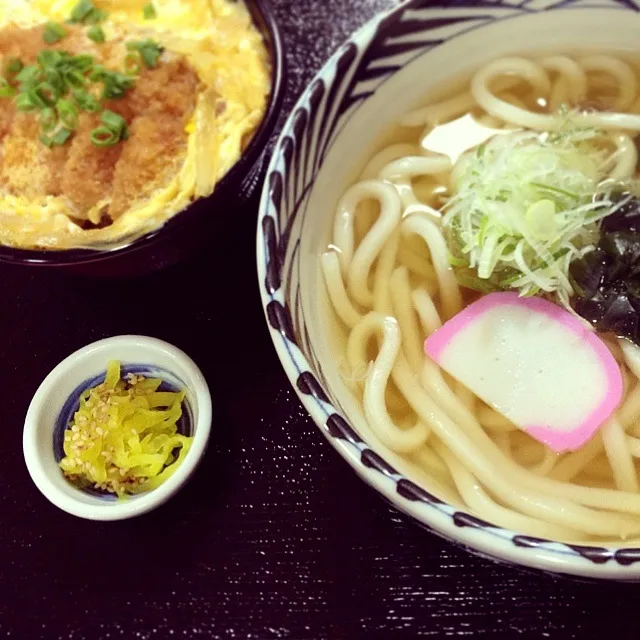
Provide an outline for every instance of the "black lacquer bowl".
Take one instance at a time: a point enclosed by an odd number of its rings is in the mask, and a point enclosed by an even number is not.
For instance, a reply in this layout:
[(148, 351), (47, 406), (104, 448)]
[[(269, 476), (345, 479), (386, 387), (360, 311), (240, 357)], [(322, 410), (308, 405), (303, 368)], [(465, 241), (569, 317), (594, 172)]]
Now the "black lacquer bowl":
[(262, 174), (264, 152), (277, 123), (284, 95), (286, 71), (282, 37), (272, 7), (267, 0), (245, 0), (254, 22), (262, 34), (271, 59), (272, 73), (271, 91), (264, 119), (240, 159), (217, 185), (213, 195), (195, 201), (183, 211), (175, 215), (159, 228), (133, 240), (129, 243), (108, 249), (34, 250), (0, 246), (0, 262), (40, 267), (52, 267), (79, 275), (114, 278), (147, 273), (167, 267), (196, 252), (211, 240), (213, 234), (219, 233), (225, 222), (258, 185)]

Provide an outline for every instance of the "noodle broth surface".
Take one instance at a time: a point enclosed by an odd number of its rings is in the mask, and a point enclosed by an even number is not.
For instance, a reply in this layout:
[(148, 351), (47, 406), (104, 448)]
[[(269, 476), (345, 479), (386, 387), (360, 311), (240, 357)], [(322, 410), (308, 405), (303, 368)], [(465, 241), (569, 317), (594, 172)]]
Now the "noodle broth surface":
[[(449, 263), (447, 243), (441, 227), (442, 207), (450, 200), (465, 155), (495, 137), (521, 130), (544, 130), (540, 123), (568, 109), (585, 115), (585, 126), (597, 126), (605, 132), (598, 144), (612, 159), (609, 175), (625, 180), (637, 178), (638, 155), (635, 142), (640, 130), (640, 58), (627, 52), (584, 51), (521, 56), (530, 65), (502, 64), (508, 72), (491, 74), (486, 86), (499, 105), (488, 110), (475, 89), (482, 70), (433, 94), (425, 106), (412, 110), (380, 140), (338, 205), (328, 248), (319, 261), (326, 287), (321, 293), (331, 348), (349, 395), (339, 399), (365, 437), (377, 441), (389, 462), (437, 496), (488, 521), (528, 535), (571, 542), (634, 543), (640, 540), (640, 386), (637, 367), (628, 360), (616, 335), (602, 336), (621, 367), (626, 394), (616, 414), (589, 443), (576, 452), (558, 455), (516, 427), (441, 370), (424, 355), (423, 341), (447, 320), (483, 294), (460, 286)], [(515, 119), (501, 105), (519, 108)], [(622, 126), (614, 122), (616, 113), (626, 115)], [(500, 69), (501, 60), (488, 65)]]

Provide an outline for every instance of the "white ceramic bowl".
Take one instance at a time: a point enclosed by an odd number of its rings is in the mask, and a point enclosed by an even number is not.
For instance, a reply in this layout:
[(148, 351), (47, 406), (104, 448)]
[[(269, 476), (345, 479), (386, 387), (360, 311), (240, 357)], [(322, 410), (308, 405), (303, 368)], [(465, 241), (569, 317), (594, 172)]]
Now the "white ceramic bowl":
[(279, 357), (300, 398), (327, 438), (363, 479), (404, 512), (432, 531), (491, 558), (557, 573), (622, 580), (640, 580), (640, 548), (571, 545), (528, 537), (484, 522), (445, 503), (429, 493), (404, 462), (376, 441), (342, 380), (330, 340), (326, 314), (317, 312), (325, 289), (319, 269), (319, 255), (327, 246), (336, 204), (383, 135), (404, 113), (423, 103), (431, 91), (497, 57), (521, 52), (547, 50), (638, 48), (640, 15), (634, 3), (602, 0), (530, 0), (479, 2), (472, 0), (410, 0), (375, 18), (340, 48), (305, 91), (287, 123), (273, 155), (262, 200), (257, 241), (258, 268), (264, 308)]
[[(84, 347), (61, 362), (45, 379), (33, 397), (26, 416), (23, 437), (23, 450), (28, 470), (36, 486), (53, 504), (72, 515), (93, 520), (120, 520), (141, 515), (163, 504), (179, 490), (192, 474), (205, 451), (210, 434), (212, 410), (210, 393), (205, 379), (195, 363), (185, 353), (173, 346), (157, 339), (139, 336), (120, 336), (103, 340)], [(109, 360), (120, 360), (123, 373), (140, 373), (148, 377), (159, 377), (172, 388), (186, 390), (181, 431), (194, 438), (189, 452), (176, 472), (159, 487), (149, 492), (119, 500), (114, 497), (81, 490), (65, 479), (58, 465), (62, 455), (62, 441), (63, 433), (77, 406), (80, 393), (102, 381)]]

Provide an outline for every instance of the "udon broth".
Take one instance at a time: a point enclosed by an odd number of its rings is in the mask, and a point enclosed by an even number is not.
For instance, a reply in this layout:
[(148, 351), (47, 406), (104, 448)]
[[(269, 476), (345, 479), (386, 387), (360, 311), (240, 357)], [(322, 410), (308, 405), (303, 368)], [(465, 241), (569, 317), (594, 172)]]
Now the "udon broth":
[[(640, 368), (634, 358), (624, 353), (615, 335), (601, 335), (622, 369), (625, 396), (614, 417), (585, 446), (574, 452), (559, 455), (525, 433), (446, 374), (424, 355), (424, 341), (446, 321), (482, 294), (460, 286), (449, 262), (446, 240), (440, 225), (442, 209), (451, 196), (461, 157), (498, 135), (518, 130), (546, 130), (546, 122), (567, 110), (581, 115), (583, 125), (603, 129), (602, 147), (611, 151), (613, 161), (607, 176), (621, 181), (637, 176), (638, 156), (634, 139), (640, 132), (640, 66), (638, 59), (618, 52), (591, 52), (537, 56), (496, 61), (455, 87), (407, 114), (364, 162), (362, 172), (338, 205), (329, 247), (320, 260), (330, 302), (330, 315), (341, 373), (375, 437), (408, 467), (416, 480), (439, 497), (497, 525), (529, 535), (567, 541), (638, 541), (640, 537)], [(390, 191), (400, 194), (400, 207)]]

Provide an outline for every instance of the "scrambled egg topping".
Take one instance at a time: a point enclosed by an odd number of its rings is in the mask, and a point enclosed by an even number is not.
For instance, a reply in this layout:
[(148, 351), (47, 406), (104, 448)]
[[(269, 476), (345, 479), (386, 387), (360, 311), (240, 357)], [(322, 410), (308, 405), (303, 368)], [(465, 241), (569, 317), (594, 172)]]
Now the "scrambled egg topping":
[[(109, 148), (92, 148), (90, 158), (82, 156), (83, 146), (90, 147), (88, 134), (99, 121), (96, 114), (80, 114), (80, 125), (66, 148), (47, 149), (32, 131), (34, 115), (17, 113), (9, 135), (4, 136), (0, 112), (0, 243), (21, 247), (63, 249), (84, 247), (101, 249), (120, 245), (158, 227), (197, 198), (208, 196), (237, 160), (264, 116), (270, 85), (270, 68), (267, 50), (243, 3), (226, 0), (154, 0), (154, 19), (144, 15), (148, 0), (104, 0), (93, 3), (109, 15), (101, 25), (106, 41), (102, 46), (85, 37), (86, 30), (65, 23), (78, 0), (0, 0), (0, 56), (7, 57), (11, 52), (3, 49), (2, 34), (15, 30), (32, 30), (52, 21), (65, 25), (69, 38), (53, 45), (56, 50), (92, 54), (103, 66), (115, 69), (126, 54), (125, 42), (152, 39), (164, 48), (158, 69), (140, 75), (140, 85), (121, 103), (113, 99), (105, 106), (129, 120), (131, 138), (118, 143), (119, 151)], [(24, 167), (25, 157), (41, 163), (43, 154), (48, 158), (50, 188), (38, 188), (37, 166)], [(163, 119), (147, 109), (145, 101), (165, 100)], [(100, 192), (100, 183), (110, 187)], [(16, 134), (23, 146), (16, 146)], [(58, 180), (52, 167), (60, 171)], [(81, 158), (73, 167), (75, 155)], [(40, 43), (43, 32), (36, 32)]]

